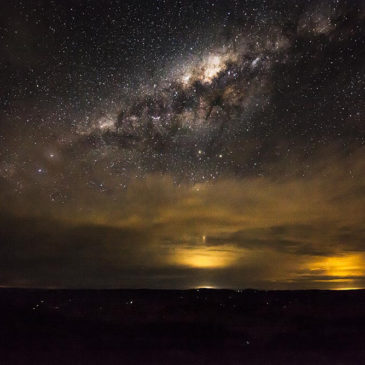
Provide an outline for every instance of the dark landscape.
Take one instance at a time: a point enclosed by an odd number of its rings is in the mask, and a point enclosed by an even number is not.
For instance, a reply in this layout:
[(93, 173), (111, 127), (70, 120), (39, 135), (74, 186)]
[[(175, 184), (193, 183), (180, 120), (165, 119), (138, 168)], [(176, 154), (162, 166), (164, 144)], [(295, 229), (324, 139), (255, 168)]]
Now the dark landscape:
[(365, 290), (333, 291), (276, 291), (199, 289), (187, 290), (48, 290), (2, 289), (0, 303), (1, 317), (0, 342), (1, 364), (212, 364), (252, 364), (359, 364), (365, 361)]

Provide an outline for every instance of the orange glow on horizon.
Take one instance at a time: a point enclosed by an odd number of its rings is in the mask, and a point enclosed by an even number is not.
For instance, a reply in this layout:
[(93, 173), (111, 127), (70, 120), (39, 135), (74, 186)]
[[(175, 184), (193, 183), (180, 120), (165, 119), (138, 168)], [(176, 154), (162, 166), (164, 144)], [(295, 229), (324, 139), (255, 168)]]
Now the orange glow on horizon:
[(359, 254), (347, 254), (349, 255), (327, 257), (319, 261), (312, 264), (311, 270), (325, 270), (326, 275), (335, 276), (341, 276), (345, 277), (348, 276), (352, 276), (363, 275), (365, 271), (364, 268), (364, 260), (363, 255)]
[(326, 276), (330, 277), (327, 279), (313, 279), (313, 281), (331, 284), (331, 283), (339, 285), (339, 283), (345, 286), (337, 287), (331, 287), (331, 289), (338, 290), (349, 290), (362, 289), (359, 287), (354, 287), (354, 283), (356, 282), (356, 278), (365, 275), (364, 258), (364, 254), (351, 254), (337, 256), (327, 257), (313, 263), (309, 266), (311, 271), (321, 271)]
[(229, 266), (234, 263), (237, 259), (237, 252), (233, 250), (227, 249), (224, 250), (213, 247), (198, 247), (196, 248), (180, 248), (176, 250), (173, 259), (174, 262), (180, 265), (192, 267), (197, 268), (221, 268)]

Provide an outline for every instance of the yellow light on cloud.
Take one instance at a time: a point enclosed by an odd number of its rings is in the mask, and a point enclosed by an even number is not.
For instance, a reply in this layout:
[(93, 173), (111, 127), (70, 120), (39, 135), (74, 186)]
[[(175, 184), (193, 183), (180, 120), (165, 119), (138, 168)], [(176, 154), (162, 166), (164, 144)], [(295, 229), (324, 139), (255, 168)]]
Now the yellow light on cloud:
[(197, 268), (219, 268), (226, 267), (232, 264), (237, 258), (237, 253), (229, 249), (222, 250), (217, 248), (211, 247), (199, 247), (195, 248), (182, 248), (176, 249), (175, 254), (173, 258), (174, 263), (181, 265), (186, 266)]
[(363, 275), (365, 271), (364, 264), (364, 257), (360, 254), (351, 254), (347, 255), (327, 257), (320, 261), (316, 262), (311, 265), (311, 270), (324, 270), (328, 276), (333, 276), (343, 276), (341, 277), (352, 276)]
[(324, 275), (329, 276), (329, 278), (325, 280), (321, 279), (313, 280), (317, 282), (325, 282), (329, 284), (332, 284), (342, 285), (337, 287), (332, 287), (332, 289), (341, 290), (353, 290), (358, 288), (354, 286), (357, 277), (361, 277), (365, 275), (364, 256), (363, 254), (348, 254), (346, 255), (327, 257), (315, 262), (310, 265), (310, 269), (314, 271), (318, 270), (323, 271)]

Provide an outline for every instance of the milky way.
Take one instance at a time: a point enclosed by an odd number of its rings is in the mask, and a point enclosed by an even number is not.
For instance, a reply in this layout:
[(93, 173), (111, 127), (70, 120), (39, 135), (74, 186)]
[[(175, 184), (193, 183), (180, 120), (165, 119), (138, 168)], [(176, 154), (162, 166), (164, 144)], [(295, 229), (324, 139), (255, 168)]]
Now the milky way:
[[(34, 2), (30, 4), (20, 1), (2, 2), (0, 59), (1, 63), (0, 172), (1, 225), (4, 242), (1, 261), (6, 268), (0, 280), (2, 285), (49, 286), (121, 286), (182, 287), (198, 285), (277, 287), (345, 287), (364, 286), (364, 231), (362, 227), (364, 195), (364, 7), (361, 1), (139, 1)], [(281, 269), (267, 260), (268, 254), (278, 259)]]

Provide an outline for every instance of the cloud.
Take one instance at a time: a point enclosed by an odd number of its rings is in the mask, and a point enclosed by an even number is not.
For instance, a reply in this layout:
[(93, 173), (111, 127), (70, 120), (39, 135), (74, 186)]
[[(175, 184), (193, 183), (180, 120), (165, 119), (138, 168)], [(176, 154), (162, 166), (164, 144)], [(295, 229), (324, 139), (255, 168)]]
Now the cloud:
[[(33, 185), (27, 196), (22, 196), (20, 200), (13, 199), (2, 205), (0, 225), (1, 244), (0, 251), (1, 285), (49, 286), (114, 287), (123, 286), (142, 287), (151, 285), (173, 287), (197, 286), (201, 283), (225, 286), (238, 286), (281, 287), (286, 283), (292, 287), (333, 287), (343, 277), (349, 287), (362, 281), (361, 263), (365, 256), (364, 206), (365, 202), (363, 149), (357, 149), (348, 156), (326, 153), (322, 159), (312, 158), (311, 175), (281, 174), (286, 169), (278, 164), (278, 177), (244, 177), (227, 176), (212, 182), (197, 184), (176, 184), (171, 177), (156, 175), (134, 180), (128, 189), (104, 191), (85, 188), (82, 183), (75, 181), (72, 194), (78, 199), (70, 199), (60, 206), (42, 196), (43, 190), (37, 191)], [(7, 195), (2, 194), (2, 202)]]

